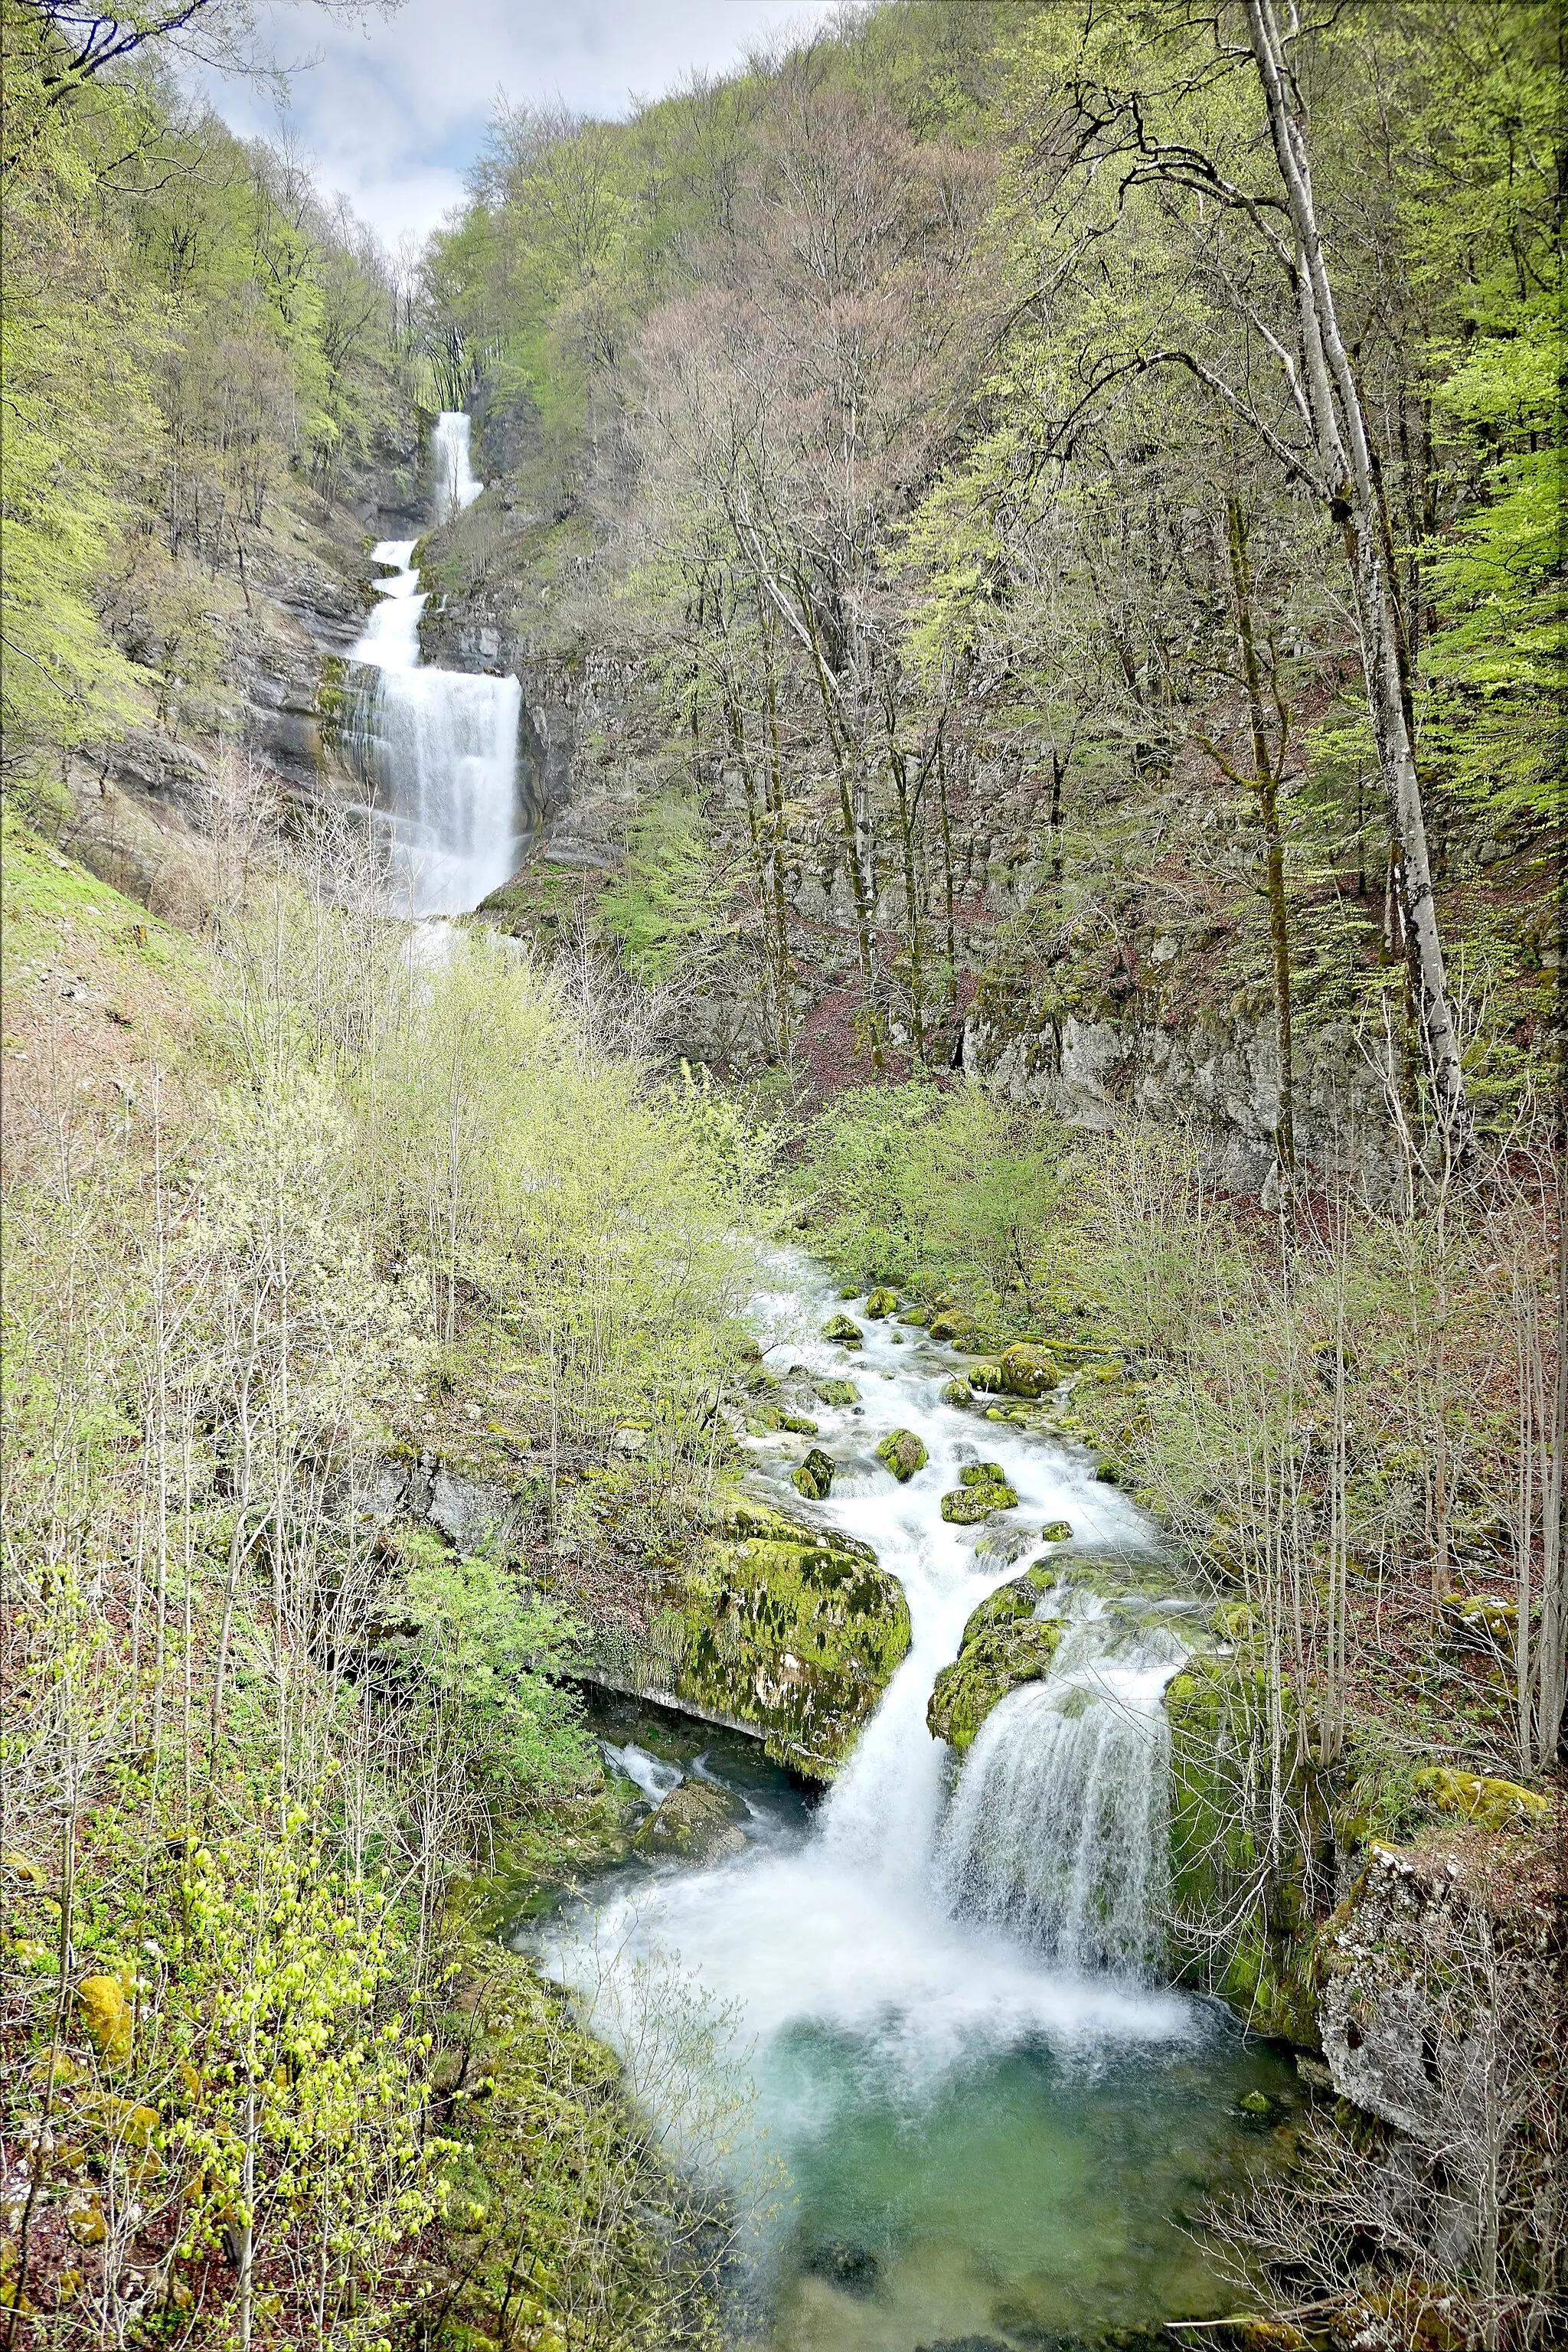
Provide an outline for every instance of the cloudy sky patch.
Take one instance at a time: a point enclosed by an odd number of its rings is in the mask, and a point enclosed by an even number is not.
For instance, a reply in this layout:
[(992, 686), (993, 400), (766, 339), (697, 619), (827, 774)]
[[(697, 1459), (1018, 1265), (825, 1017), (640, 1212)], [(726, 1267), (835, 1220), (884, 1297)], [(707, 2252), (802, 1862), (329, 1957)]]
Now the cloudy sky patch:
[(343, 194), (391, 247), (409, 234), (421, 239), (462, 196), (464, 172), (478, 152), (499, 90), (516, 103), (555, 103), (601, 116), (624, 117), (633, 99), (661, 96), (694, 68), (721, 73), (739, 64), (750, 48), (834, 16), (824, 0), (410, 0), (394, 17), (336, 24), (305, 0), (275, 0), (259, 12), (265, 46), (284, 65), (314, 57), (318, 61), (292, 75), (289, 109), (281, 118), (268, 89), (235, 77), (204, 76), (207, 94), (237, 132), (276, 137), (286, 127), (311, 161), (326, 191)]

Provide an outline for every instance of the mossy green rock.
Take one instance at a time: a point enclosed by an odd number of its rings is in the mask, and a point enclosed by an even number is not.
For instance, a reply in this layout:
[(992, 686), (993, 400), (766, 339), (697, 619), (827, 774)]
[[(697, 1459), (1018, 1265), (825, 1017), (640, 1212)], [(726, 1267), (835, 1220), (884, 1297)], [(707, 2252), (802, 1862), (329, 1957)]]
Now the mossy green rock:
[(1018, 1341), (1003, 1351), (999, 1363), (1002, 1385), (1006, 1393), (1027, 1399), (1036, 1399), (1055, 1389), (1061, 1375), (1055, 1357), (1041, 1345)]
[(931, 1339), (946, 1342), (964, 1352), (974, 1350), (979, 1343), (979, 1327), (977, 1319), (970, 1310), (959, 1306), (948, 1306), (933, 1314), (928, 1328)]
[(980, 1362), (971, 1367), (967, 1375), (970, 1385), (976, 1391), (988, 1394), (998, 1395), (1005, 1392), (1005, 1386), (1000, 1364), (993, 1362)]
[(815, 1382), (815, 1392), (819, 1401), (829, 1406), (841, 1407), (851, 1405), (858, 1401), (860, 1392), (855, 1381), (845, 1379), (824, 1379)]
[[(1016, 1491), (1000, 1478), (989, 1483), (971, 1482), (943, 1496), (940, 1507), (942, 1518), (951, 1525), (977, 1525), (994, 1512), (1016, 1507), (1018, 1502)], [(970, 1475), (966, 1469), (962, 1475), (968, 1482)]]
[(818, 1501), (826, 1499), (830, 1492), (835, 1465), (830, 1457), (817, 1448), (812, 1448), (804, 1462), (792, 1475), (792, 1485), (806, 1498)]
[(879, 1286), (870, 1291), (866, 1303), (866, 1313), (870, 1319), (882, 1319), (893, 1314), (898, 1307), (897, 1293), (889, 1287)]
[(1001, 1465), (990, 1462), (963, 1465), (960, 1472), (961, 1484), (967, 1487), (1003, 1486), (1007, 1485), (1006, 1475)]
[(954, 1405), (966, 1405), (973, 1402), (973, 1391), (968, 1380), (959, 1376), (946, 1382), (941, 1391), (942, 1402)]
[(792, 1433), (813, 1436), (818, 1434), (818, 1423), (807, 1416), (781, 1412), (777, 1419), (780, 1428)]
[(1070, 1524), (1062, 1519), (1047, 1524), (1041, 1532), (1041, 1541), (1053, 1544), (1071, 1541), (1073, 1535), (1073, 1529)]
[(917, 1433), (900, 1427), (889, 1433), (876, 1448), (877, 1455), (902, 1484), (924, 1467), (929, 1458), (927, 1448)]
[(812, 1528), (741, 1496), (731, 1496), (722, 1504), (721, 1532), (710, 1540), (681, 1601), (688, 1639), (673, 1695), (753, 1727), (773, 1757), (823, 1780), (830, 1779), (853, 1747), (910, 1645), (910, 1617), (901, 1586), (878, 1563), (871, 1547), (837, 1530)]
[(845, 1347), (858, 1349), (864, 1345), (863, 1333), (850, 1317), (841, 1314), (831, 1317), (823, 1328), (823, 1336), (829, 1340)]
[(1544, 1819), (1549, 1810), (1545, 1796), (1506, 1779), (1467, 1772), (1454, 1768), (1431, 1767), (1415, 1774), (1415, 1784), (1437, 1811), (1468, 1818), (1493, 1830), (1521, 1827)]
[(696, 1862), (714, 1861), (743, 1850), (746, 1841), (739, 1824), (746, 1815), (742, 1801), (733, 1792), (710, 1782), (690, 1780), (683, 1781), (665, 1798), (633, 1840), (634, 1849), (647, 1854)]
[(905, 1325), (923, 1329), (928, 1326), (930, 1318), (929, 1310), (918, 1305), (906, 1309), (900, 1315), (900, 1320)]
[(1037, 1618), (1036, 1612), (1051, 1579), (1037, 1566), (992, 1594), (977, 1607), (965, 1624), (958, 1657), (938, 1675), (926, 1713), (931, 1735), (945, 1741), (961, 1754), (968, 1749), (991, 1710), (1010, 1690), (1044, 1676), (1054, 1660), (1066, 1626), (1061, 1618)]

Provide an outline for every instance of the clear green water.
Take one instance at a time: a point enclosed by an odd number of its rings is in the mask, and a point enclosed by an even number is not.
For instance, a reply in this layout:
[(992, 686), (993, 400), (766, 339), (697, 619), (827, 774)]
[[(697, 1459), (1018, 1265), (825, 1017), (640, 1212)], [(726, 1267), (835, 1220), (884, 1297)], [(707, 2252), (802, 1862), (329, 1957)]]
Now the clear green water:
[(1182, 2220), (1258, 2163), (1279, 2159), (1291, 2126), (1257, 2131), (1237, 2110), (1241, 2095), (1260, 2088), (1294, 2108), (1300, 2098), (1293, 2069), (1275, 2053), (1244, 2043), (1223, 2020), (1198, 2020), (1209, 2027), (1198, 2049), (1061, 2059), (1044, 2050), (1016, 2050), (910, 2099), (893, 2095), (855, 2049), (821, 2034), (799, 2032), (772, 2055), (762, 2085), (765, 2105), (779, 2116), (795, 2204), (782, 2215), (771, 2343), (786, 2352), (891, 2352), (979, 2336), (1022, 2347), (1052, 2346), (1059, 2337), (1100, 2342), (1110, 2331), (1231, 2309), (1237, 2298)]
[[(856, 2032), (795, 2021), (763, 2036), (752, 2057), (757, 2126), (780, 2176), (763, 2228), (742, 2331), (766, 2352), (918, 2352), (918, 2347), (964, 2346), (964, 2352), (1065, 2352), (1176, 2317), (1204, 2317), (1233, 2307), (1238, 2298), (1192, 2228), (1204, 2201), (1286, 2155), (1305, 2095), (1287, 2056), (1247, 2039), (1218, 2006), (1153, 1991), (1130, 2038), (1095, 2012), (1093, 1987), (1065, 1978), (1058, 2002), (1048, 1973), (1016, 1979), (1042, 2023), (1010, 2032), (988, 2012), (972, 2037), (962, 2020), (939, 2054), (890, 2011)], [(728, 1784), (749, 1801), (752, 1856), (724, 1873), (671, 1874), (634, 1860), (586, 1893), (600, 1918), (634, 1919), (644, 1903), (746, 1908), (750, 1871), (809, 1866), (814, 1811), (801, 1791), (750, 1742), (625, 1702), (605, 1709), (595, 1726), (605, 1738)], [(1275, 2116), (1261, 2128), (1238, 2105), (1255, 2089), (1269, 2095)], [(754, 1984), (769, 1957), (741, 1932)]]

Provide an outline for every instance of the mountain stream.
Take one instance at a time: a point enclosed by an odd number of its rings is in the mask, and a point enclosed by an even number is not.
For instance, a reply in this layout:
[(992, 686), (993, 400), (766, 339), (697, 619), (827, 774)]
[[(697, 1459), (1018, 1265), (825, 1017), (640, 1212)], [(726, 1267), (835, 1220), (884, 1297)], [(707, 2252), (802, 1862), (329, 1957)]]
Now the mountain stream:
[[(961, 1360), (915, 1328), (871, 1321), (852, 1360), (819, 1333), (840, 1302), (820, 1270), (795, 1253), (781, 1255), (752, 1316), (770, 1369), (854, 1379), (858, 1405), (814, 1408), (836, 1472), (829, 1501), (804, 1504), (787, 1482), (804, 1441), (752, 1440), (752, 1486), (779, 1506), (866, 1538), (905, 1587), (912, 1646), (836, 1784), (816, 1805), (743, 1739), (620, 1704), (605, 1754), (655, 1804), (682, 1773), (721, 1780), (745, 1801), (745, 1850), (703, 1869), (635, 1862), (607, 1875), (572, 1913), (519, 1931), (626, 2057), (635, 2089), (648, 2049), (674, 2040), (713, 2049), (753, 2086), (727, 2167), (732, 2188), (763, 2210), (751, 2253), (755, 2328), (775, 2352), (1041, 2352), (1231, 2305), (1182, 2215), (1265, 2151), (1237, 2103), (1261, 2086), (1279, 2113), (1300, 2100), (1293, 2075), (1278, 2055), (1246, 2042), (1226, 2011), (1158, 1981), (1169, 1761), (1162, 1692), (1186, 1651), (1194, 1611), (1132, 1506), (1074, 1450), (941, 1398)], [(1047, 1678), (1012, 1692), (987, 1718), (961, 1770), (925, 1724), (926, 1701), (978, 1601), (1042, 1555), (1041, 1526), (1069, 1522), (1072, 1561), (1039, 1611), (1069, 1620)], [(1020, 1502), (984, 1528), (949, 1526), (939, 1508), (964, 1463), (1000, 1462)], [(691, 2084), (663, 2062), (639, 2085), (679, 2148)], [(931, 1459), (904, 1486), (874, 1456), (877, 1441), (900, 1425), (919, 1433)], [(757, 2195), (769, 2162), (783, 2168), (777, 2193)]]

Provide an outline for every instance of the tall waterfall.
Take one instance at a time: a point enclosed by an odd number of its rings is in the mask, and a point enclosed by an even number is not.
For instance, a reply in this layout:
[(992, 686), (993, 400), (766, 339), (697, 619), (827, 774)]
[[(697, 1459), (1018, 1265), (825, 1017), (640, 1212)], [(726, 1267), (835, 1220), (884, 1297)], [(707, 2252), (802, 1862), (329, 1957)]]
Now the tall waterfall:
[(1071, 1619), (1047, 1678), (1010, 1694), (987, 1717), (967, 1759), (941, 1831), (935, 1857), (937, 1880), (955, 1914), (989, 1922), (1075, 1969), (1107, 1969), (1124, 1977), (1146, 1971), (1156, 1956), (1157, 1914), (1166, 1878), (1170, 1741), (1162, 1693), (1185, 1653), (1174, 1629), (1158, 1615), (1068, 1592), (1044, 1601), (1041, 1612)]
[[(360, 717), (355, 747), (363, 772), (376, 794), (373, 814), (384, 839), (396, 909), (416, 918), (470, 910), (516, 871), (527, 845), (519, 791), (517, 748), (522, 700), (518, 680), (426, 667), (421, 664), (417, 628), (426, 600), (413, 562), (416, 541), (387, 541), (373, 551), (392, 576), (376, 583), (379, 600), (349, 658), (378, 673)], [(433, 429), (437, 524), (469, 505), (483, 488), (470, 472), (468, 417), (446, 412)]]

